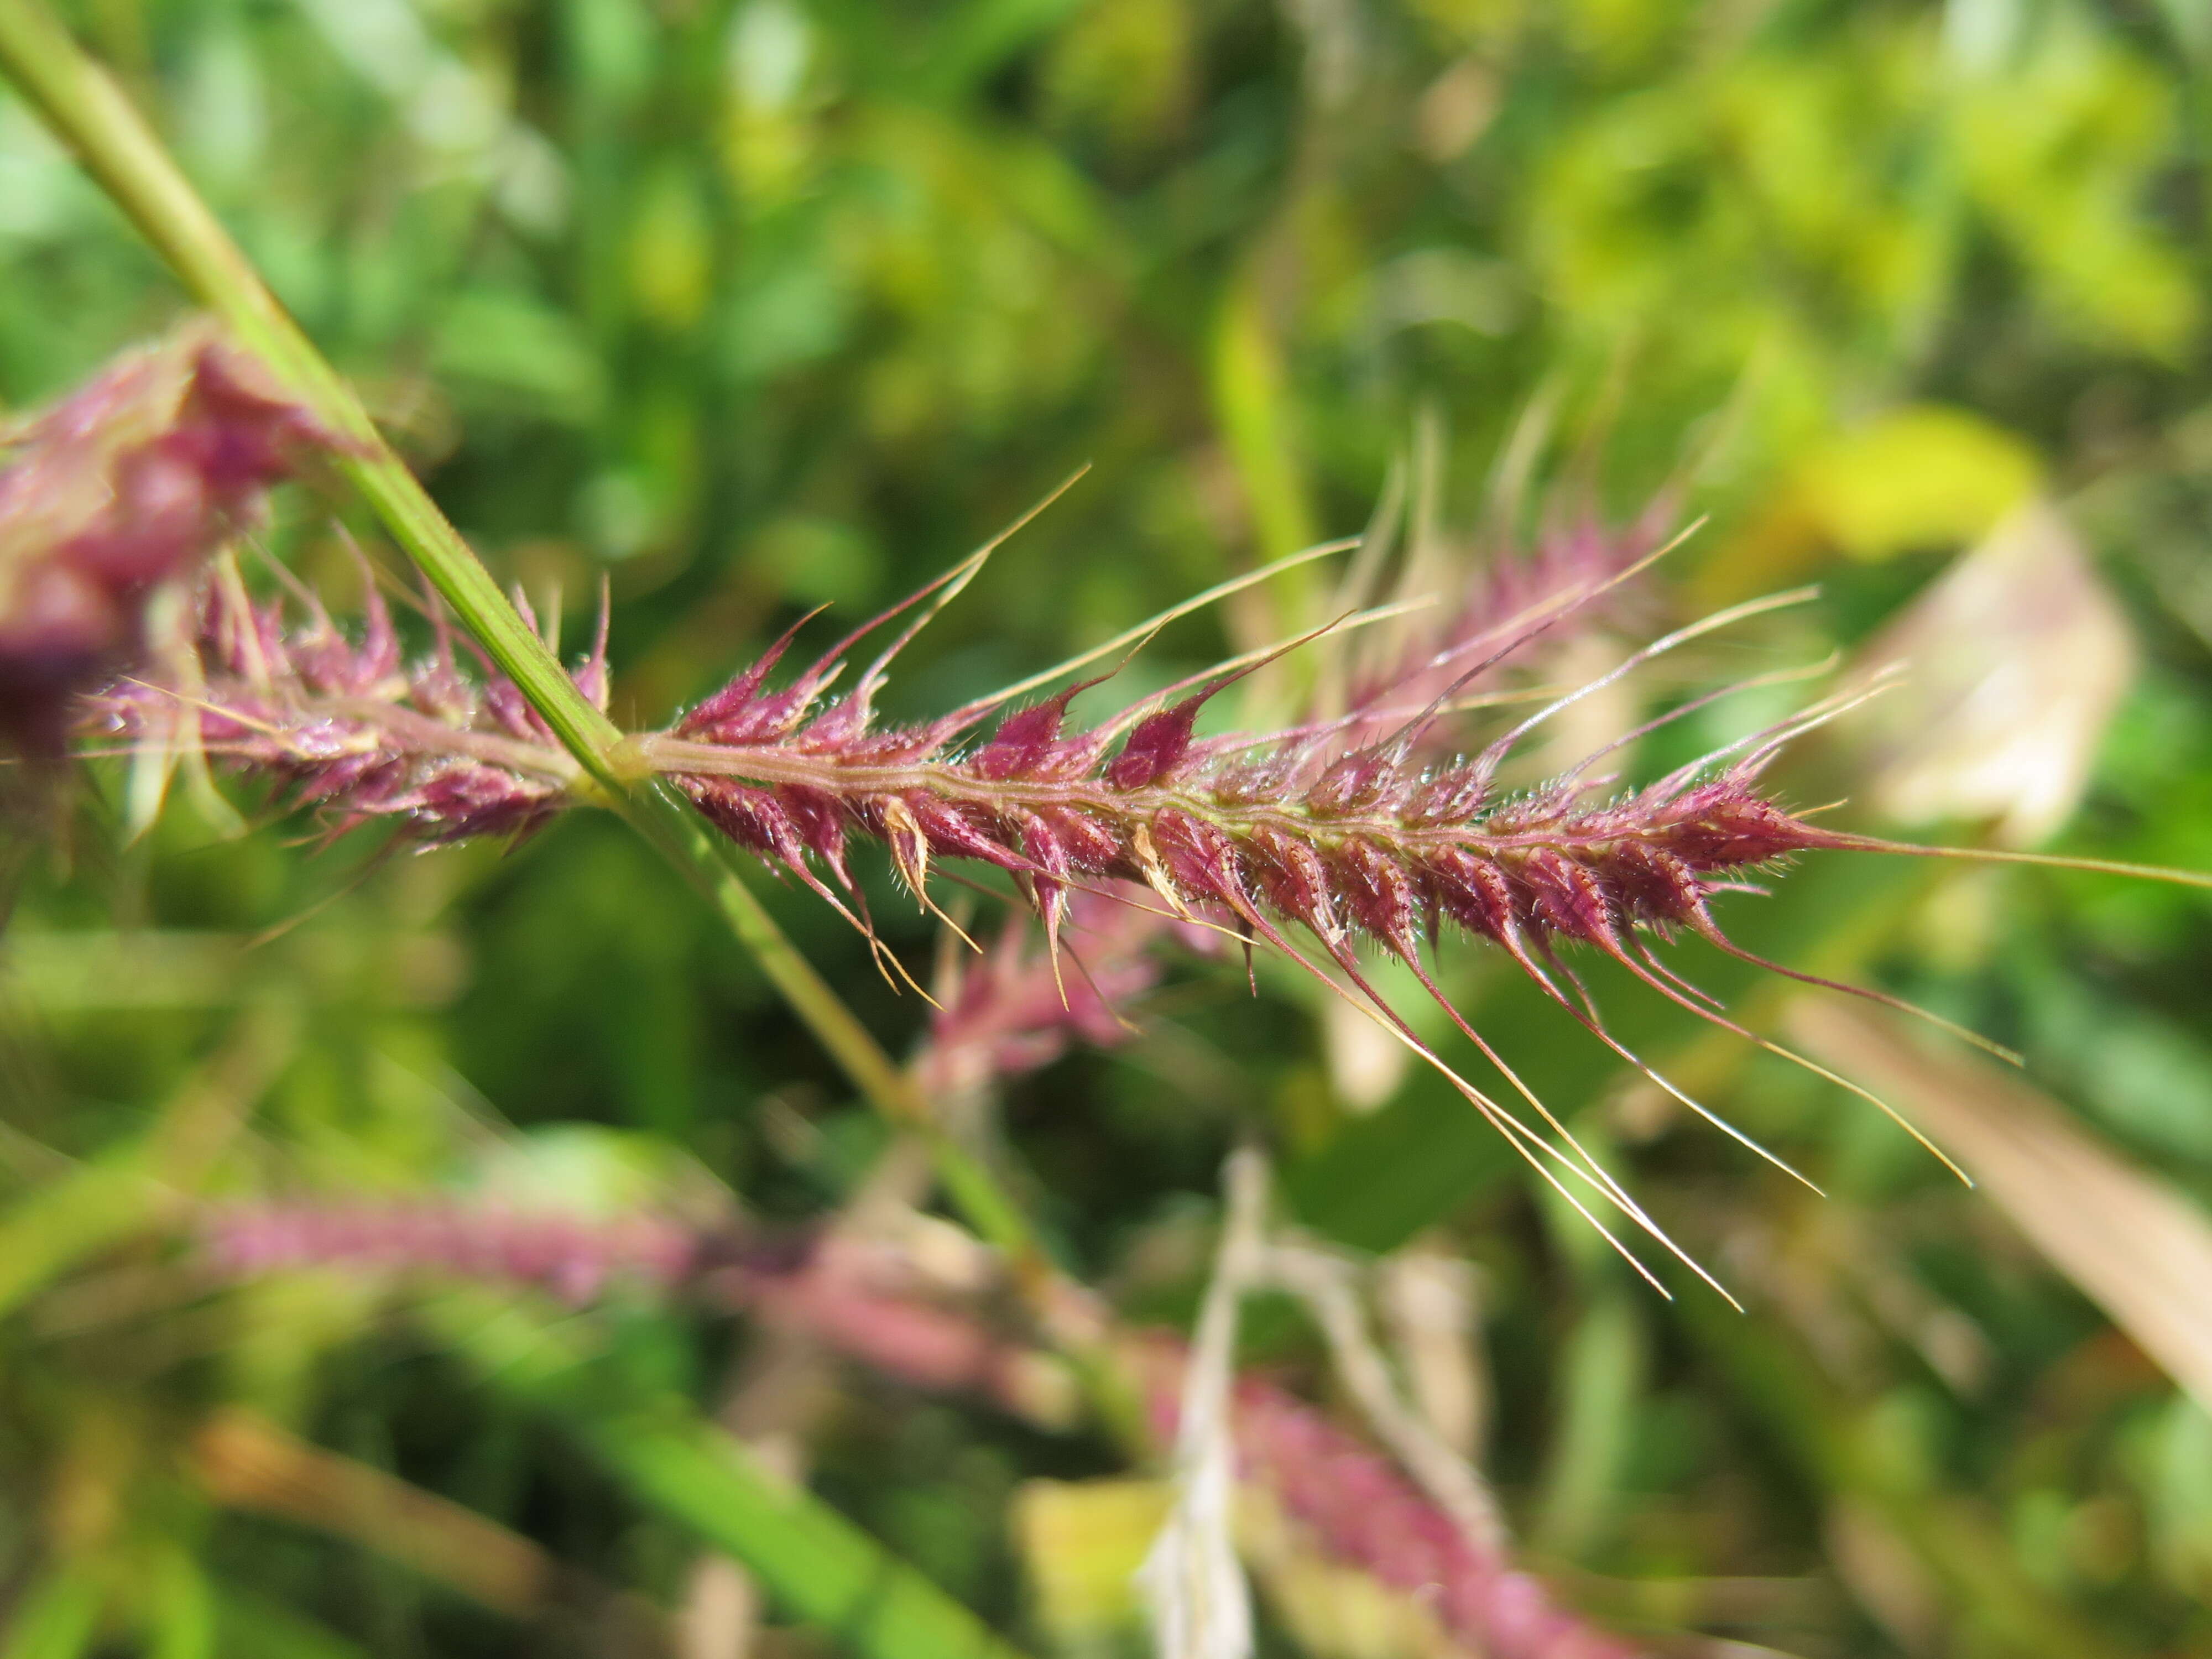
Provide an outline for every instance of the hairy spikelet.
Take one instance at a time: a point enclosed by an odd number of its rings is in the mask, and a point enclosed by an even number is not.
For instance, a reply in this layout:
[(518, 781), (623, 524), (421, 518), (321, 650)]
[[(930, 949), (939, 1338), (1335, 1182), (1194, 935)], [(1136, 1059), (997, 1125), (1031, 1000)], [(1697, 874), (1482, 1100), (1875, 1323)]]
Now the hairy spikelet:
[(462, 1199), (413, 1197), (210, 1205), (198, 1217), (198, 1255), (210, 1272), (246, 1281), (273, 1273), (323, 1268), (368, 1279), (468, 1284), (543, 1292), (578, 1309), (603, 1302), (620, 1291), (679, 1297), (805, 1333), (847, 1357), (918, 1389), (976, 1393), (1026, 1417), (1049, 1417), (1066, 1411), (1056, 1368), (1035, 1351), (1008, 1340), (960, 1305), (896, 1243), (822, 1230), (766, 1233), (721, 1225), (705, 1229), (653, 1212), (605, 1217), (501, 1208)]
[[(1468, 574), (1416, 538), (1388, 592), (1381, 587), (1377, 548), (1388, 538), (1369, 537), (1340, 592), (1346, 606), (1394, 603), (1410, 607), (1407, 614), (1345, 644), (1343, 673), (1324, 681), (1314, 714), (1336, 716), (1335, 741), (1346, 750), (1386, 738), (1404, 723), (1410, 711), (1425, 709), (1438, 699), (1467, 698), (1518, 665), (1571, 617), (1566, 634), (1615, 620), (1632, 595), (1620, 580), (1666, 543), (1673, 518), (1671, 501), (1663, 497), (1627, 524), (1614, 527), (1588, 505), (1559, 519), (1527, 546), (1500, 544)], [(1440, 721), (1425, 733), (1431, 751), (1445, 748), (1455, 728)]]
[[(1406, 963), (1449, 1010), (1423, 966), (1423, 945), (1454, 928), (1493, 944), (1609, 1044), (1595, 1013), (1561, 984), (1560, 945), (1593, 948), (1701, 1017), (1738, 1029), (1656, 961), (1650, 942), (1686, 929), (1733, 951), (1711, 914), (1711, 899), (1802, 851), (1866, 845), (1793, 816), (1760, 791), (1760, 775), (1794, 726), (1624, 795), (1578, 772), (1529, 793), (1502, 788), (1499, 774), (1524, 737), (1591, 687), (1557, 698), (1474, 754), (1430, 759), (1425, 751), (1455, 694), (1525, 644), (1613, 591), (1638, 565), (1613, 561), (1609, 574), (1563, 581), (1528, 616), (1480, 621), (1478, 649), (1444, 652), (1455, 676), (1378, 737), (1347, 742), (1345, 720), (1315, 720), (1275, 734), (1200, 737), (1196, 723), (1206, 704), (1273, 653), (1256, 653), (1084, 728), (1070, 721), (1070, 703), (1095, 681), (1081, 681), (976, 729), (1009, 699), (992, 698), (919, 726), (882, 725), (872, 705), (890, 660), (921, 624), (910, 622), (841, 698), (829, 696), (863, 629), (779, 685), (771, 679), (791, 636), (641, 749), (724, 832), (847, 909), (853, 838), (876, 840), (925, 906), (933, 865), (977, 862), (1008, 873), (1042, 918), (1049, 950), (1056, 950), (1073, 894), (1138, 883), (1163, 913), (1273, 946), (1365, 1006), (1405, 1042), (1435, 1058), (1370, 984), (1358, 949), (1375, 945)], [(1642, 1226), (1650, 1224), (1614, 1182), (1565, 1139), (1565, 1150), (1456, 1078), (1453, 1079), (1539, 1168), (1557, 1161)], [(1709, 618), (1654, 643), (1619, 672), (1741, 617), (1802, 596), (1786, 595)], [(871, 627), (928, 600), (924, 621), (973, 574), (973, 560)], [(1320, 943), (1318, 961), (1292, 940), (1291, 923)], [(1452, 1010), (1460, 1030), (1495, 1060), (1488, 1042)]]
[[(1387, 684), (1419, 679), (1430, 699), (1371, 742), (1348, 743), (1340, 721), (1258, 737), (1199, 738), (1200, 712), (1252, 665), (1233, 666), (1184, 696), (1161, 695), (1091, 729), (1069, 729), (1069, 703), (1093, 680), (1006, 714), (980, 744), (971, 738), (989, 702), (916, 727), (879, 727), (871, 709), (890, 652), (846, 697), (826, 700), (850, 639), (778, 689), (769, 681), (789, 638), (646, 747), (725, 832), (816, 885), (817, 870), (849, 892), (848, 842), (856, 832), (883, 842), (909, 886), (924, 893), (933, 860), (967, 859), (996, 866), (1021, 879), (1055, 935), (1071, 890), (1104, 879), (1143, 883), (1178, 916), (1201, 906), (1270, 939), (1277, 918), (1304, 924), (1334, 952), (1364, 934), (1404, 955), (1441, 921), (1455, 922), (1522, 955), (1559, 936), (1611, 949), (1637, 924), (1710, 927), (1705, 897), (1747, 868), (1838, 839), (1780, 811), (1754, 787), (1769, 748), (1712, 778), (1686, 774), (1629, 799), (1600, 803), (1580, 781), (1516, 799), (1498, 787), (1498, 769), (1532, 720), (1474, 757), (1425, 763), (1415, 749), (1438, 727), (1439, 700), (1610, 585), (1611, 579), (1562, 583), (1527, 617), (1474, 619), (1468, 641), (1436, 644)], [(1370, 711), (1387, 688), (1380, 682), (1358, 699)], [(1431, 670), (1453, 674), (1431, 690)]]
[[(536, 829), (560, 809), (577, 766), (514, 685), (487, 668), (479, 681), (461, 670), (450, 629), (431, 601), (437, 643), (430, 655), (407, 662), (388, 610), (371, 584), (365, 620), (356, 636), (340, 629), (312, 593), (298, 592), (289, 620), (283, 601), (254, 602), (228, 566), (203, 597), (197, 684), (187, 690), (131, 678), (111, 687), (90, 705), (85, 729), (131, 745), (172, 735), (180, 714), (196, 724), (198, 742), (234, 768), (278, 783), (295, 806), (314, 808), (337, 834), (370, 820), (396, 823), (408, 837), (427, 845), (484, 835), (514, 837)], [(604, 627), (590, 656), (574, 673), (578, 687), (603, 705), (606, 693)]]

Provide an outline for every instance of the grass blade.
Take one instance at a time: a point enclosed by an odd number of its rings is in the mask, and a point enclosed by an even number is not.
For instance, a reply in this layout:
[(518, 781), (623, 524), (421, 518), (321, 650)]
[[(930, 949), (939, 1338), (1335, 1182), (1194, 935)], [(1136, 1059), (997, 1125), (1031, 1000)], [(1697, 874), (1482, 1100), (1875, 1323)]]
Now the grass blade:
[(650, 1399), (520, 1310), (459, 1296), (431, 1313), (437, 1330), (493, 1389), (555, 1421), (641, 1501), (747, 1565), (781, 1607), (861, 1659), (1023, 1659), (978, 1618), (823, 1502), (768, 1472), (747, 1447), (671, 1395)]

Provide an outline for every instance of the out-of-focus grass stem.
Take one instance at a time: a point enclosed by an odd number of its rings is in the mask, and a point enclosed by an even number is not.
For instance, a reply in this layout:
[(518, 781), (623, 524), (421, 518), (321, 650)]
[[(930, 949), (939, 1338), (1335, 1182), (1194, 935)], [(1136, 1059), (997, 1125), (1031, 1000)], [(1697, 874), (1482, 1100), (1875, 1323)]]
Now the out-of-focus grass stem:
[(461, 621), (586, 769), (585, 791), (620, 813), (715, 906), (782, 995), (863, 1095), (889, 1118), (930, 1139), (948, 1192), (978, 1232), (1006, 1254), (1018, 1276), (1032, 1283), (1047, 1272), (1044, 1255), (1019, 1208), (979, 1163), (936, 1131), (927, 1102), (777, 925), (704, 832), (688, 805), (630, 759), (622, 732), (580, 692), (550, 650), (501, 594), (489, 573), (380, 433), (350, 387), (314, 347), (188, 181), (138, 111), (40, 0), (0, 0), (0, 67), (193, 294), (314, 414), (356, 447), (337, 463)]

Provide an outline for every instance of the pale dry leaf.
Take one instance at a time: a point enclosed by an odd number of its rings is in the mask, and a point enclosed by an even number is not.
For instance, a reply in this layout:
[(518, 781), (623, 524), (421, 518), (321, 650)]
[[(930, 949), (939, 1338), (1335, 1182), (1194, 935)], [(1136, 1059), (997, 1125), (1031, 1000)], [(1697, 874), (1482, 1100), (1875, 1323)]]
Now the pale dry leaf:
[(1480, 1303), (1475, 1270), (1469, 1262), (1431, 1241), (1417, 1240), (1377, 1264), (1377, 1299), (1418, 1409), (1444, 1443), (1462, 1456), (1472, 1458), (1484, 1443), (1488, 1410), (1488, 1384), (1480, 1355)]
[(2012, 514), (1893, 621), (1861, 653), (1863, 684), (1901, 665), (1902, 682), (1855, 715), (1848, 729), (1867, 750), (1868, 795), (1886, 815), (1906, 823), (1995, 819), (1996, 839), (2009, 846), (2031, 845), (2059, 827), (2078, 802), (2105, 730), (2135, 673), (2136, 644), (2124, 613), (2070, 527), (2051, 505), (2037, 501)]
[(2212, 1410), (2212, 1218), (2174, 1186), (2125, 1160), (2047, 1097), (1985, 1061), (1961, 1054), (1939, 1054), (1904, 1033), (1891, 1015), (1808, 1000), (1795, 1005), (1789, 1019), (1793, 1034), (1814, 1056), (1880, 1092), (1949, 1152), (2043, 1255), (2077, 1285), (2199, 1403)]

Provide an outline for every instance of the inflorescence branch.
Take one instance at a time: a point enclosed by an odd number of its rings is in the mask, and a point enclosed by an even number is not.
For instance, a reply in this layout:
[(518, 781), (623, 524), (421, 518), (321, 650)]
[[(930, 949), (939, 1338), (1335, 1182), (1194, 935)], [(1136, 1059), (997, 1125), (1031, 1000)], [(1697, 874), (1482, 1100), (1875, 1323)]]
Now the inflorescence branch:
[[(665, 730), (624, 737), (604, 759), (680, 791), (728, 842), (792, 875), (858, 927), (887, 971), (907, 972), (878, 939), (851, 866), (854, 841), (874, 841), (927, 911), (934, 869), (959, 863), (996, 870), (1040, 920), (1057, 997), (1071, 1008), (1060, 959), (1071, 904), (1083, 894), (1116, 896), (1181, 924), (1278, 951), (1438, 1069), (1554, 1188), (1635, 1261), (1601, 1216), (1606, 1209), (1682, 1255), (1436, 985), (1423, 954), (1449, 930), (1492, 945), (1601, 1042), (1686, 1104), (1771, 1158), (1646, 1065), (1610, 1033), (1561, 948), (1592, 949), (1689, 1012), (1863, 1096), (1866, 1091), (1748, 1030), (1666, 963), (1654, 946), (1683, 933), (1796, 979), (1830, 983), (1749, 956), (1721, 930), (1711, 903), (1808, 850), (1929, 852), (1825, 829), (1777, 803), (1761, 777), (1787, 740), (1851, 705), (1837, 698), (1636, 789), (1621, 790), (1596, 768), (1617, 748), (1711, 701), (1696, 697), (1535, 788), (1508, 788), (1509, 763), (1547, 720), (1639, 666), (1718, 629), (1809, 596), (1800, 591), (1740, 605), (1662, 636), (1594, 682), (1565, 690), (1530, 685), (1528, 671), (1548, 646), (1575, 633), (1666, 550), (1650, 515), (1617, 533), (1587, 518), (1526, 556), (1497, 558), (1459, 594), (1354, 592), (1355, 608), (1297, 640), (1243, 655), (1085, 726), (1071, 712), (1165, 623), (1271, 574), (1280, 564), (1234, 579), (1045, 672), (919, 724), (886, 723), (876, 705), (897, 655), (977, 574), (1007, 532), (787, 677), (777, 674), (805, 620)], [(426, 602), (435, 648), (410, 665), (374, 583), (357, 636), (281, 570), (276, 598), (257, 601), (228, 561), (203, 586), (196, 653), (179, 673), (118, 680), (90, 703), (87, 726), (131, 746), (191, 740), (236, 768), (279, 781), (338, 830), (380, 819), (422, 843), (527, 833), (599, 789), (533, 700), (484, 661), (480, 679), (465, 673), (438, 601)], [(1207, 705), (1259, 667), (1299, 647), (1335, 648), (1360, 629), (1394, 646), (1318, 678), (1326, 691), (1291, 726), (1255, 733), (1201, 733)], [(1377, 950), (1403, 963), (1534, 1114), (1532, 1118), (1459, 1078), (1376, 988), (1361, 953)], [(266, 403), (233, 398), (185, 430), (190, 455), (276, 455)], [(1471, 753), (1455, 749), (1467, 710), (1534, 700), (1539, 706)], [(574, 700), (597, 714), (607, 699), (604, 608), (598, 641), (568, 676)], [(0, 477), (0, 501), (23, 494), (36, 453)], [(296, 421), (279, 432), (289, 446), (338, 442)], [(840, 692), (862, 641), (882, 630), (889, 639)], [(2212, 878), (2051, 860), (2208, 884)], [(130, 526), (102, 524), (102, 536), (128, 544)]]

